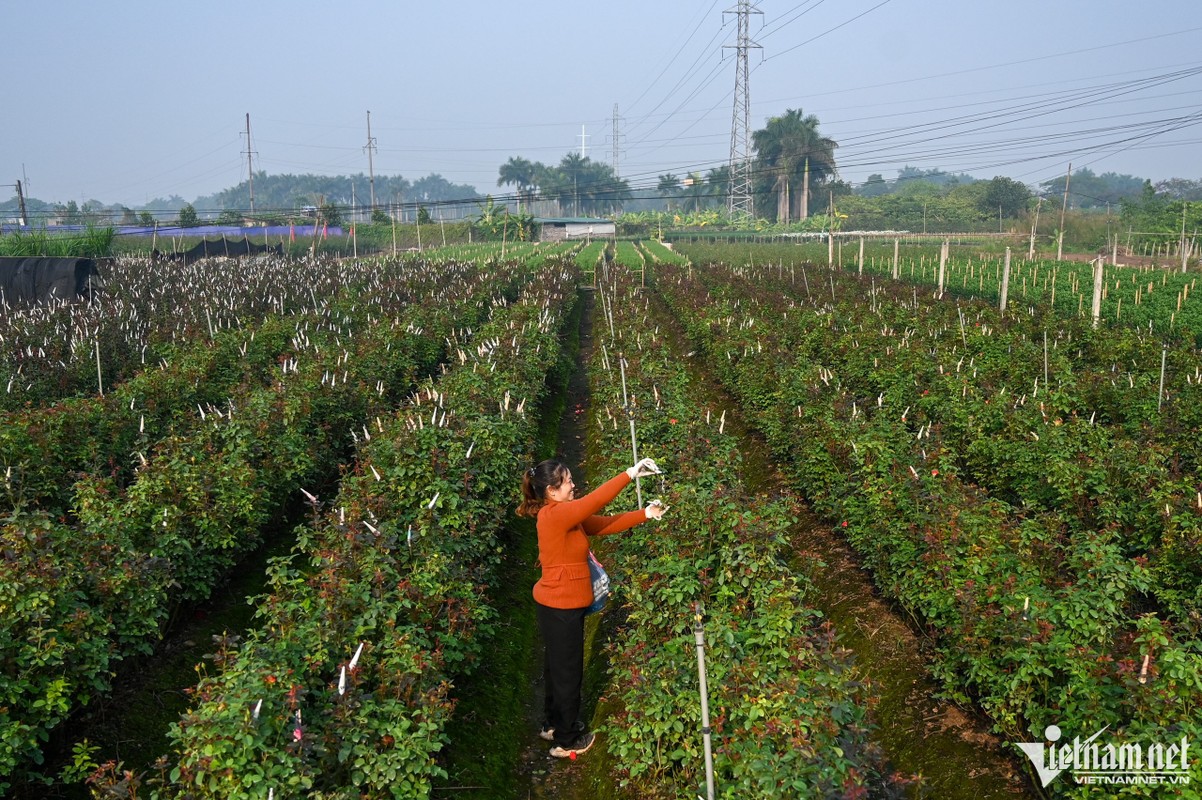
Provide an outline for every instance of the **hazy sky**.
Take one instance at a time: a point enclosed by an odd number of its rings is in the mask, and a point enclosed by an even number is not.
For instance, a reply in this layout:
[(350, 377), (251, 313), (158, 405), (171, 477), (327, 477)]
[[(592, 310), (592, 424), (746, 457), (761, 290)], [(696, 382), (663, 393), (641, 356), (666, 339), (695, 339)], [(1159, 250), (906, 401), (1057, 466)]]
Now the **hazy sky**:
[[(496, 193), (497, 167), (512, 155), (553, 164), (580, 145), (583, 124), (588, 157), (611, 161), (614, 104), (621, 115), (619, 172), (634, 187), (654, 186), (658, 173), (704, 171), (729, 161), (734, 62), (734, 0), (679, 0), (387, 2), (379, 1), (123, 2), (4, 2), (0, 7), (5, 73), (0, 82), (0, 185), (25, 177), (31, 196), (50, 201), (96, 199), (133, 205), (177, 193), (189, 201), (246, 179), (245, 114), (250, 113), (256, 169), (274, 173), (366, 174), (366, 111), (371, 111), (375, 172), (414, 179), (434, 173)], [(1202, 2), (1198, 0), (1013, 0), (1004, 3), (961, 0), (759, 0), (750, 31), (763, 48), (750, 53), (752, 129), (791, 107), (819, 117), (823, 134), (836, 139), (841, 178), (859, 183), (875, 172), (891, 179), (903, 165), (1013, 177), (1032, 185), (1079, 166), (1152, 178), (1202, 178)]]

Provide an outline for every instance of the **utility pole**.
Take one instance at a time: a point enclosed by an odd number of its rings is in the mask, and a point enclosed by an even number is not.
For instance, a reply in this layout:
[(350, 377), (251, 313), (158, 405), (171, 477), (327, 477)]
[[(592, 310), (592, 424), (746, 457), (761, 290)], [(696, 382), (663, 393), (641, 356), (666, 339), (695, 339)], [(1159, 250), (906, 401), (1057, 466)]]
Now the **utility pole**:
[(250, 212), (252, 216), (255, 211), (253, 188), (253, 169), (251, 140), (250, 119), (249, 112), (246, 115), (246, 134), (247, 148), (246, 153), (248, 161), (248, 179), (250, 203)]
[(22, 188), (22, 182), (19, 179), (15, 184), (19, 208), (19, 224), (23, 227), (28, 225), (26, 208), (24, 196)]
[(752, 13), (763, 14), (751, 0), (738, 0), (736, 8), (722, 12), (737, 14), (737, 44), (723, 46), (736, 48), (736, 71), (731, 130), (730, 163), (730, 183), (728, 209), (731, 216), (750, 216), (754, 213), (752, 190), (750, 147), (751, 143), (748, 50), (761, 47), (751, 40), (749, 34), (749, 18)]
[(1039, 197), (1037, 201), (1037, 206), (1035, 212), (1029, 241), (1028, 260), (1034, 260), (1035, 250), (1035, 240), (1037, 231), (1039, 216), (1043, 198)]
[(369, 170), (370, 200), (371, 209), (374, 213), (376, 203), (374, 189), (373, 152), (377, 149), (375, 145), (375, 139), (371, 136), (370, 121), (370, 112), (368, 109), (367, 114), (367, 143), (364, 148), (368, 154)]
[(1065, 215), (1067, 206), (1071, 176), (1071, 161), (1067, 169), (1065, 188), (1063, 196), (1062, 207), (1060, 218), (1057, 255), (1057, 261), (1062, 260), (1063, 241), (1064, 235)]
[[(1183, 274), (1190, 261), (1190, 254), (1189, 247), (1185, 247), (1185, 210), (1189, 209), (1190, 205), (1188, 201), (1182, 201), (1182, 268)], [(18, 182), (17, 187), (17, 196), (20, 197), (20, 185)], [(25, 216), (25, 208), (20, 211), (20, 215)]]

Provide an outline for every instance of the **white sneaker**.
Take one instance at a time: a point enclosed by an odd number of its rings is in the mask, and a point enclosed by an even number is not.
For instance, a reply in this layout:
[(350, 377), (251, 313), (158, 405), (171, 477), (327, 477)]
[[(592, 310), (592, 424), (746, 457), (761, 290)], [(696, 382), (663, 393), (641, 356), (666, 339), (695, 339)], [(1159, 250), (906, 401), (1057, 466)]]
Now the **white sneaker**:
[(595, 734), (590, 732), (582, 734), (567, 748), (556, 745), (550, 749), (550, 756), (558, 758), (569, 758), (574, 759), (577, 755), (585, 753), (591, 748), (595, 741)]

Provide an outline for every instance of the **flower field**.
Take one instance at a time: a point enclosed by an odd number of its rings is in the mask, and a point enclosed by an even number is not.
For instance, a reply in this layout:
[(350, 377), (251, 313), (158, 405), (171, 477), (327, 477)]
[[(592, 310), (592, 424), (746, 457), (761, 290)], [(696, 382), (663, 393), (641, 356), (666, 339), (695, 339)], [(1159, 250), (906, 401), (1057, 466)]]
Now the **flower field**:
[[(796, 485), (856, 549), (882, 589), (933, 638), (938, 654), (931, 667), (954, 697), (982, 708), (1010, 741), (1038, 741), (1049, 724), (1087, 735), (1106, 725), (1126, 739), (1157, 740), (1199, 736), (1197, 710), (1202, 691), (1202, 491), (1197, 438), (1202, 362), (1191, 341), (1155, 338), (1145, 328), (1093, 327), (1081, 317), (1052, 315), (1044, 306), (1002, 316), (990, 305), (935, 300), (903, 283), (767, 262), (756, 266), (715, 264), (661, 270), (657, 285), (713, 368), (767, 438)], [(1163, 389), (1159, 377), (1162, 352), (1167, 366)], [(1153, 787), (1126, 790), (1156, 794)]]
[[(454, 789), (445, 754), (486, 743), (457, 741), (457, 704), (511, 618), (499, 596), (521, 478), (548, 423), (538, 417), (565, 362), (583, 291), (593, 292), (592, 328), (576, 391), (588, 472), (594, 483), (632, 464), (631, 438), (665, 473), (641, 482), (642, 499), (663, 498), (669, 516), (594, 544), (614, 583), (600, 647), (599, 747), (581, 764), (550, 762), (489, 797), (539, 796), (577, 769), (605, 791), (574, 790), (570, 797), (695, 798), (707, 791), (694, 625), (704, 628), (716, 797), (927, 797), (921, 775), (899, 774), (874, 718), (881, 690), (818, 607), (811, 552), (795, 534), (808, 505), (924, 645), (944, 696), (1008, 742), (1042, 742), (1050, 725), (1083, 738), (1103, 728), (1120, 744), (1202, 737), (1202, 330), (1192, 274), (1105, 267), (1101, 323), (1091, 321), (1092, 267), (1051, 261), (1012, 262), (1008, 311), (999, 311), (1000, 257), (950, 258), (938, 297), (938, 251), (917, 253), (893, 274), (892, 247), (865, 258), (813, 245), (676, 245), (653, 241), (465, 244), (391, 259), (240, 262), (169, 267), (138, 258), (118, 258), (94, 302), (11, 309), (0, 321), (0, 665), (0, 795), (60, 781), (50, 766), (72, 743), (94, 798), (434, 797)], [(205, 600), (270, 537), (284, 530), (292, 552), (269, 562), (253, 625), (217, 640), (153, 765), (124, 764), (107, 752), (95, 764), (72, 724), (109, 693), (129, 664), (153, 661), (179, 610)], [(751, 489), (733, 415), (764, 438), (785, 485), (767, 492)], [(1198, 756), (1191, 748), (1191, 785), (1116, 787), (1114, 796), (1202, 798)], [(1043, 795), (1088, 798), (1101, 795), (1061, 777)], [(527, 692), (525, 674), (498, 674), (484, 674)], [(715, 382), (732, 406), (715, 406)], [(633, 508), (633, 486), (617, 502)]]

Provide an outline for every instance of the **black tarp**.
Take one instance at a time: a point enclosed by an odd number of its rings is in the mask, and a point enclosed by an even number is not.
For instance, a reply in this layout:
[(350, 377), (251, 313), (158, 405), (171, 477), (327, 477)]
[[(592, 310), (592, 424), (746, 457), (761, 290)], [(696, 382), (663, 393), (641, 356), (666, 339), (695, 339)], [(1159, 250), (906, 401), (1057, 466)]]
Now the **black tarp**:
[(93, 277), (99, 275), (96, 261), (90, 258), (36, 257), (0, 257), (0, 289), (3, 293), (4, 300), (10, 303), (34, 303), (51, 299), (72, 300), (90, 295)]
[(182, 253), (164, 254), (155, 251), (155, 258), (186, 263), (192, 263), (205, 257), (241, 257), (268, 254), (283, 256), (283, 244), (268, 245), (251, 242), (246, 236), (240, 239), (203, 240)]

